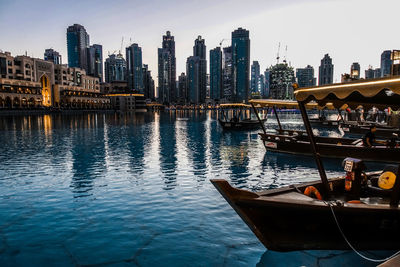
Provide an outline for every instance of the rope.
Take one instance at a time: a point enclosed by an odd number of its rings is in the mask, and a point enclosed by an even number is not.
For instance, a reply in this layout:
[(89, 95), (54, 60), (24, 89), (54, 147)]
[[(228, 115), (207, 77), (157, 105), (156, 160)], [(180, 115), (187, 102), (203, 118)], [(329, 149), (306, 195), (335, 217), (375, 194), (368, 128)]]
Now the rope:
[(331, 203), (323, 201), (330, 207), (330, 208), (335, 221), (338, 228), (342, 236), (351, 249), (358, 255), (362, 258), (369, 261), (378, 263), (387, 261), (397, 256), (398, 255), (400, 255), (400, 251), (399, 251), (388, 257), (383, 259), (376, 259), (370, 258), (362, 254), (353, 247), (344, 234), (339, 224), (336, 216), (332, 207)]

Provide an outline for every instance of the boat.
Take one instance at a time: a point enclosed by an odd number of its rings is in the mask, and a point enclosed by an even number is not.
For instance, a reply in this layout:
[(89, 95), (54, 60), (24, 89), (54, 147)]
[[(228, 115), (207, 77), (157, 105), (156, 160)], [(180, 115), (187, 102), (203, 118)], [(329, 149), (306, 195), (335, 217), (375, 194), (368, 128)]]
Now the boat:
[(371, 126), (376, 126), (377, 130), (376, 129), (375, 135), (379, 137), (390, 138), (394, 136), (400, 136), (400, 128), (398, 127), (393, 126), (389, 126), (386, 124), (372, 122), (366, 121), (362, 122), (352, 121), (347, 121), (345, 122), (341, 122), (340, 126), (343, 131), (347, 133), (354, 134), (361, 134), (363, 135), (369, 131)]
[(261, 118), (253, 119), (251, 117), (251, 106), (247, 104), (239, 103), (231, 103), (227, 104), (220, 104), (220, 110), (221, 118), (218, 118), (219, 123), (224, 130), (249, 130), (256, 129), (260, 128), (262, 124), (267, 120), (265, 119), (259, 119)]
[[(362, 145), (362, 139), (356, 138), (331, 137), (319, 136), (315, 136), (315, 140), (319, 147), (319, 152), (322, 157), (339, 158), (349, 157), (360, 158), (367, 161), (396, 162), (400, 160), (400, 145), (399, 140), (380, 140), (391, 144), (389, 145), (377, 145), (370, 147), (366, 147)], [(250, 101), (254, 108), (266, 108), (273, 107), (276, 118), (280, 129), (276, 129), (276, 133), (267, 132), (263, 127), (263, 132), (259, 134), (267, 151), (296, 154), (308, 155), (312, 155), (312, 150), (310, 146), (310, 141), (306, 132), (299, 130), (289, 130), (283, 129), (275, 108), (299, 108), (298, 102), (294, 101), (268, 100), (254, 100)], [(305, 105), (305, 109), (315, 109), (318, 103), (312, 102)], [(324, 107), (328, 106), (334, 110), (333, 103), (325, 103)]]
[[(362, 159), (348, 158), (343, 159), (344, 175), (340, 177), (328, 179), (321, 159), (319, 145), (316, 141), (308, 118), (305, 105), (312, 100), (322, 106), (330, 101), (335, 107), (339, 107), (346, 103), (352, 106), (358, 103), (362, 103), (366, 106), (381, 108), (388, 105), (394, 108), (400, 108), (400, 78), (382, 78), (370, 80), (297, 89), (295, 95), (297, 99), (318, 171), (320, 176), (320, 181), (303, 183), (275, 189), (270, 189), (260, 192), (253, 192), (232, 187), (226, 180), (218, 179), (211, 180), (214, 186), (248, 226), (267, 249), (277, 251), (312, 250), (400, 250), (400, 210), (398, 206), (400, 197), (400, 160), (394, 165), (387, 165), (381, 172), (365, 173), (365, 165)], [(388, 173), (391, 173), (391, 188), (382, 186)]]

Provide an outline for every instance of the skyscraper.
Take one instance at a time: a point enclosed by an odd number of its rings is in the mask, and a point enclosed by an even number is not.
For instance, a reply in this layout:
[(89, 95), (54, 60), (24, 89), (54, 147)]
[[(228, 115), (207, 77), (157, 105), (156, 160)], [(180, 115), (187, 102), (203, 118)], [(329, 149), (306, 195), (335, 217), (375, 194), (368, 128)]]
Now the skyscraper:
[(360, 64), (357, 62), (355, 62), (351, 65), (350, 76), (353, 79), (360, 79)]
[(155, 95), (154, 86), (154, 81), (151, 75), (151, 71), (148, 69), (148, 65), (146, 64), (144, 64), (142, 69), (143, 75), (143, 81), (144, 95), (145, 99), (154, 99)]
[(269, 68), (267, 68), (264, 73), (265, 82), (264, 89), (264, 93), (262, 93), (262, 97), (264, 98), (268, 98), (270, 95), (270, 87), (271, 73), (271, 69)]
[(166, 31), (166, 35), (163, 36), (162, 47), (158, 49), (158, 76), (159, 98), (160, 102), (165, 104), (169, 104), (176, 101), (176, 68), (175, 45), (174, 36), (171, 35), (170, 31)]
[(46, 49), (44, 55), (44, 60), (53, 62), (55, 64), (62, 64), (62, 58), (58, 51), (53, 50), (55, 49), (49, 48), (51, 49)]
[(250, 46), (249, 31), (239, 28), (232, 33), (232, 67), (233, 93), (234, 101), (241, 102), (247, 102), (249, 98), (249, 86), (250, 64)]
[(207, 90), (207, 64), (205, 52), (206, 50), (205, 41), (200, 36), (195, 40), (195, 44), (193, 48), (193, 55), (187, 59), (187, 68), (188, 92), (189, 101), (193, 104), (201, 104), (205, 103), (206, 96)]
[(251, 66), (251, 86), (250, 86), (252, 94), (253, 93), (257, 93), (258, 91), (258, 85), (260, 73), (260, 66), (258, 61), (253, 61), (253, 63)]
[(94, 77), (98, 77), (102, 83), (103, 79), (103, 59), (102, 46), (98, 44), (94, 44), (94, 45), (88, 47), (87, 50), (87, 74)]
[(88, 70), (87, 65), (87, 49), (90, 43), (88, 34), (83, 26), (78, 24), (71, 25), (67, 29), (67, 41), (68, 59), (68, 63), (69, 67), (77, 67), (83, 69)]
[(138, 46), (138, 44), (134, 43), (133, 44), (126, 48), (126, 55), (127, 71), (127, 75), (128, 89), (138, 92), (143, 93), (143, 79), (142, 52), (141, 47)]
[(319, 79), (318, 83), (319, 85), (332, 84), (333, 82), (334, 65), (332, 64), (332, 60), (329, 56), (329, 54), (325, 54), (324, 58), (321, 60), (321, 64), (319, 68)]
[(111, 54), (105, 61), (105, 81), (108, 83), (126, 81), (126, 62), (122, 55), (123, 54)]
[(316, 84), (316, 79), (314, 76), (314, 69), (312, 66), (308, 65), (304, 68), (300, 68), (296, 69), (296, 76), (299, 87), (308, 87), (315, 86)]
[(230, 100), (232, 99), (232, 51), (232, 47), (231, 46), (223, 48), (223, 62), (222, 64), (223, 68), (222, 72), (223, 80), (223, 98)]
[(181, 74), (178, 79), (178, 86), (179, 102), (182, 102), (180, 103), (185, 104), (187, 100), (188, 96), (187, 95), (187, 75), (186, 77), (185, 73), (181, 73)]
[(381, 77), (389, 76), (391, 73), (391, 67), (392, 63), (391, 56), (391, 51), (389, 50), (385, 50), (381, 55)]
[(222, 52), (220, 47), (213, 48), (215, 49), (210, 50), (210, 98), (215, 100), (219, 100), (223, 98), (223, 90), (222, 69)]
[(195, 40), (195, 43), (193, 49), (193, 56), (197, 56), (201, 58), (199, 59), (206, 59), (206, 50), (205, 41), (201, 36), (197, 36), (199, 37)]

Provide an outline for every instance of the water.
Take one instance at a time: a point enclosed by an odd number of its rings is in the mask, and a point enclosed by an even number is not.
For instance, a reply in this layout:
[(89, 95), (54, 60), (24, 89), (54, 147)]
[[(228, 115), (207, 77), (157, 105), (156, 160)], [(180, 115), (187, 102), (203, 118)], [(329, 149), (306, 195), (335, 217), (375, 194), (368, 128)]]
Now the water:
[[(216, 120), (217, 113), (208, 112), (178, 112), (119, 116), (108, 114), (23, 116), (19, 117), (0, 117), (0, 266), (79, 266), (83, 265), (120, 266), (220, 266), (314, 265), (329, 262), (337, 255), (342, 260), (346, 254), (352, 262), (364, 263), (351, 252), (339, 252), (322, 256), (307, 252), (281, 253), (267, 251), (209, 181), (212, 177), (226, 179), (235, 186), (255, 191), (318, 179), (318, 173), (312, 158), (266, 152), (256, 132), (223, 132)], [(342, 175), (342, 170), (339, 160), (325, 161), (328, 176)], [(302, 126), (298, 115), (288, 115), (282, 122), (288, 127), (297, 128)]]

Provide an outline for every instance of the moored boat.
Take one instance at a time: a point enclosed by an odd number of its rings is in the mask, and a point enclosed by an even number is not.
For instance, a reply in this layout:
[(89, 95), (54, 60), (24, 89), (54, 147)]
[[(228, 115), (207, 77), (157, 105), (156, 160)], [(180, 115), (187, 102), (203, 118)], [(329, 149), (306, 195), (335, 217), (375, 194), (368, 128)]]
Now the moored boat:
[(256, 118), (252, 119), (251, 114), (250, 105), (239, 103), (232, 103), (228, 104), (220, 104), (220, 110), (221, 118), (217, 118), (220, 124), (224, 130), (249, 130), (256, 129), (260, 128), (262, 124), (267, 120), (265, 119), (260, 119), (260, 121)]
[(382, 172), (364, 173), (366, 167), (361, 159), (347, 158), (342, 162), (347, 175), (332, 179), (327, 178), (320, 154), (320, 145), (314, 135), (307, 115), (305, 105), (311, 101), (316, 101), (321, 107), (330, 101), (337, 109), (346, 103), (353, 106), (361, 102), (365, 106), (381, 108), (387, 106), (395, 108), (400, 108), (400, 78), (383, 78), (372, 80), (299, 89), (295, 93), (306, 129), (309, 145), (314, 156), (321, 180), (309, 183), (304, 183), (276, 189), (271, 189), (256, 193), (245, 190), (233, 188), (227, 181), (218, 179), (210, 180), (220, 193), (245, 222), (262, 243), (270, 250), (281, 251), (323, 249), (330, 250), (334, 249), (373, 250), (400, 250), (400, 210), (398, 206), (400, 197), (400, 160), (396, 160), (396, 165), (391, 165), (384, 168)]

